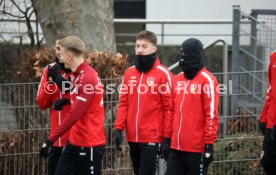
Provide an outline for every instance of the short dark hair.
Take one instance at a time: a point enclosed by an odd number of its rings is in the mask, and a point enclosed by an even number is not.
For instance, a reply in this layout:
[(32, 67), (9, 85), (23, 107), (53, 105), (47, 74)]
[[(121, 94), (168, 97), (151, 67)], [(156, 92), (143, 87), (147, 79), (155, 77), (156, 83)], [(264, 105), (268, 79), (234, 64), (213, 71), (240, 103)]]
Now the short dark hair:
[(136, 40), (139, 40), (144, 39), (150, 42), (156, 46), (157, 44), (157, 38), (155, 33), (150, 31), (145, 30), (140, 32), (136, 35)]

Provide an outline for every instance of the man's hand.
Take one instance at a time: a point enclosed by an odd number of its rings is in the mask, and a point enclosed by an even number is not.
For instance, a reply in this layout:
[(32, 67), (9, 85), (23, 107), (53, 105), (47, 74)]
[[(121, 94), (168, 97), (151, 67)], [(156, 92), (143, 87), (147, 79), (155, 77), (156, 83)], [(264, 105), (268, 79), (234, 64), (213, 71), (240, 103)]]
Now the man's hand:
[(213, 145), (211, 144), (206, 144), (205, 147), (203, 154), (203, 161), (205, 166), (209, 166), (209, 165), (214, 159), (213, 155), (214, 157), (214, 154)]
[(48, 75), (47, 73), (48, 80), (53, 81), (54, 81), (55, 78), (58, 74), (61, 69), (61, 65), (59, 63), (55, 63), (53, 66), (49, 66), (48, 71)]
[(259, 122), (259, 128), (263, 135), (265, 135), (266, 125), (268, 123), (264, 122)]
[(71, 81), (67, 80), (60, 74), (61, 66), (59, 63), (57, 63), (50, 67), (49, 65), (48, 71), (48, 75), (47, 73), (48, 80), (53, 82), (56, 83), (56, 84), (63, 93), (66, 92), (64, 93), (70, 92)]
[(161, 151), (162, 151), (161, 154), (161, 158), (163, 158), (167, 161), (168, 160), (171, 149), (170, 150), (171, 140), (170, 138), (164, 138), (162, 142)]
[(122, 140), (122, 130), (118, 129), (115, 129), (114, 143), (117, 150), (122, 151), (122, 146), (121, 148)]
[(47, 139), (42, 145), (41, 149), (40, 150), (40, 157), (47, 158), (49, 154), (50, 148), (52, 146), (53, 142), (51, 142), (51, 141)]
[(54, 102), (53, 107), (53, 109), (58, 111), (62, 110), (62, 107), (68, 104), (70, 104), (70, 100), (66, 98), (62, 98)]

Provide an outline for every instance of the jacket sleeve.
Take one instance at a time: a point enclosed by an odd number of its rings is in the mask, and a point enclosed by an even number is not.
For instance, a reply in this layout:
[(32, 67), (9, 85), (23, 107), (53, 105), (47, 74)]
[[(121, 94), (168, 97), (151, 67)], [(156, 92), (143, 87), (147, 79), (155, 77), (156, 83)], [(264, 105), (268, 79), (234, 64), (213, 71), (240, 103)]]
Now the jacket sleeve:
[(267, 122), (268, 115), (269, 109), (271, 102), (271, 86), (269, 86), (267, 90), (266, 97), (265, 101), (264, 106), (260, 115), (260, 117), (259, 121), (262, 122)]
[(125, 73), (122, 83), (122, 85), (120, 91), (119, 104), (118, 106), (117, 117), (114, 123), (114, 128), (117, 129), (124, 130), (126, 126), (126, 125), (128, 110), (129, 103), (128, 98), (128, 86), (127, 82), (128, 84), (127, 78)]
[(52, 106), (52, 100), (55, 93), (56, 87), (56, 85), (54, 84), (48, 83), (47, 76), (48, 70), (48, 66), (44, 69), (43, 73), (38, 89), (37, 95), (36, 97), (36, 101), (40, 109), (44, 110)]
[[(276, 126), (276, 114), (275, 101), (274, 101), (276, 97), (273, 95), (275, 95), (275, 91), (276, 87), (275, 88), (275, 84), (276, 83), (272, 84), (272, 79), (275, 79), (275, 73), (273, 76), (272, 70), (276, 68), (273, 68), (276, 63), (276, 52), (272, 52), (272, 54), (270, 56), (270, 60), (268, 70), (268, 79), (269, 85), (271, 88), (270, 92), (271, 91), (270, 95), (271, 99), (271, 107), (273, 104), (273, 108), (269, 108), (269, 117), (271, 117), (271, 120), (273, 125), (272, 128), (275, 124)], [(267, 126), (268, 128), (270, 127), (268, 126)], [(273, 102), (272, 100), (273, 98)]]
[(205, 144), (214, 144), (215, 141), (217, 137), (217, 133), (219, 124), (218, 117), (219, 95), (219, 94), (217, 90), (218, 83), (216, 79), (217, 78), (212, 78), (209, 76), (208, 76), (206, 81), (207, 81), (204, 85), (202, 94), (203, 96), (203, 103), (205, 118), (204, 117), (205, 123), (205, 129), (204, 127), (205, 133), (204, 138)]
[[(83, 80), (83, 86), (81, 85), (78, 86), (76, 99), (72, 105), (71, 103), (71, 108), (69, 112), (64, 119), (57, 129), (54, 132), (48, 139), (53, 142), (55, 141), (71, 128), (85, 113), (90, 105), (92, 99), (95, 94), (93, 93), (85, 93), (85, 90), (84, 92), (83, 88), (87, 82), (88, 81)], [(97, 82), (95, 81), (92, 82), (93, 85), (97, 85)]]
[(173, 116), (173, 83), (174, 85), (173, 79), (173, 75), (168, 70), (168, 74), (165, 75), (161, 80), (161, 85), (166, 85), (166, 90), (164, 91), (162, 89), (162, 92), (166, 92), (167, 93), (161, 93), (161, 99), (164, 112), (163, 135), (163, 136), (167, 138), (171, 138), (172, 134)]

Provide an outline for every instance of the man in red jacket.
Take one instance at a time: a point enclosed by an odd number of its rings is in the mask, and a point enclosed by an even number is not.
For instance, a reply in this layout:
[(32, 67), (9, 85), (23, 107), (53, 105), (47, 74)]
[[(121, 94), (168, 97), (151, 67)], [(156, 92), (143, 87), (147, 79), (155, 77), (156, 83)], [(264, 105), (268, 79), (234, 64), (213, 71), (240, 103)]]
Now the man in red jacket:
[(276, 69), (276, 52), (272, 52), (268, 69), (268, 77), (269, 87), (267, 91), (267, 95), (264, 107), (260, 117), (260, 125), (264, 125), (265, 128), (264, 139), (263, 147), (264, 153), (261, 159), (261, 163), (267, 175), (275, 175), (276, 173), (276, 120)]
[(208, 167), (213, 159), (213, 145), (217, 137), (218, 124), (218, 113), (219, 95), (217, 91), (217, 87), (218, 83), (216, 79), (204, 66), (202, 57), (203, 53), (203, 46), (201, 42), (193, 37), (183, 42), (181, 49), (181, 57), (179, 65), (183, 72), (177, 75), (175, 79), (175, 87), (173, 91), (174, 105), (174, 119), (170, 126), (173, 130), (171, 141), (171, 152), (168, 161), (166, 175), (207, 175)]
[[(64, 64), (60, 63), (59, 59), (56, 57), (56, 63), (53, 63), (47, 66), (44, 71), (42, 77), (37, 94), (36, 101), (40, 109), (44, 110), (50, 107), (50, 135), (52, 135), (57, 127), (61, 124), (70, 109), (69, 93), (62, 93), (62, 89), (58, 88), (57, 84), (49, 80), (49, 75), (60, 76), (64, 78), (64, 80), (69, 78), (70, 73), (70, 69), (64, 68)], [(54, 143), (49, 152), (48, 151), (40, 152), (40, 156), (45, 158), (49, 156), (48, 161), (48, 175), (54, 175), (55, 170), (63, 148), (69, 136), (69, 132), (67, 132), (57, 139)], [(60, 46), (60, 40), (65, 36), (59, 36), (56, 41), (55, 48), (56, 54), (59, 58)], [(59, 69), (59, 72), (55, 71)]]
[(115, 130), (115, 145), (119, 150), (122, 140), (122, 131), (126, 129), (126, 140), (128, 141), (130, 148), (130, 155), (135, 175), (155, 175), (156, 167), (159, 158), (158, 155), (161, 143), (163, 140), (165, 146), (171, 135), (172, 129), (167, 126), (168, 121), (172, 120), (173, 115), (172, 92), (172, 74), (165, 67), (160, 64), (156, 51), (157, 37), (153, 32), (147, 31), (142, 31), (136, 35), (136, 39), (135, 52), (136, 56), (135, 65), (127, 69), (124, 75), (120, 96), (120, 100), (116, 120), (114, 124)]
[(88, 64), (83, 58), (83, 54), (85, 50), (85, 44), (81, 39), (75, 36), (68, 36), (60, 40), (61, 49), (60, 50), (60, 58), (66, 68), (70, 68), (73, 71), (72, 86), (70, 94), (71, 109), (59, 127), (55, 130), (53, 134), (49, 136), (42, 146), (41, 151), (49, 150), (49, 148), (57, 139), (71, 128), (68, 142), (63, 151), (55, 173), (57, 175), (92, 175), (90, 174), (101, 175), (101, 164), (106, 142), (104, 131), (104, 117), (103, 94), (103, 87), (96, 71), (91, 67)]

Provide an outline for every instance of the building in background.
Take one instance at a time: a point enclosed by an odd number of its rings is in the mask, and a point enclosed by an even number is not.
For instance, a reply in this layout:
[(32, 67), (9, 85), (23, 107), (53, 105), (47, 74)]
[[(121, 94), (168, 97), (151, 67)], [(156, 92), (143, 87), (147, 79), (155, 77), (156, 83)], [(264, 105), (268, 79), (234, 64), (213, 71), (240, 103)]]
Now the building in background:
[[(114, 0), (115, 29), (115, 33), (117, 43), (134, 43), (134, 37), (137, 32), (146, 29), (154, 31), (159, 37), (159, 44), (172, 45), (179, 45), (184, 40), (189, 37), (198, 37), (205, 43), (216, 37), (225, 37), (227, 41), (231, 44), (232, 28), (233, 5), (240, 5), (243, 11), (250, 14), (252, 9), (276, 9), (276, 5), (275, 0), (223, 0), (209, 0), (207, 1), (201, 0), (130, 0)], [(28, 43), (28, 37), (26, 33), (27, 29), (23, 19), (19, 19), (20, 23), (16, 22), (17, 18), (0, 15), (1, 22), (0, 27), (0, 42), (7, 41), (19, 42), (21, 35), (23, 43)], [(38, 24), (37, 31), (35, 22), (32, 23), (35, 32), (39, 32), (42, 36), (42, 32)], [(20, 6), (24, 6), (24, 3), (30, 4), (30, 1), (16, 0)], [(10, 9), (16, 13), (16, 8)], [(35, 15), (32, 15), (32, 20), (35, 20)], [(245, 45), (249, 41), (242, 41)], [(249, 21), (247, 29), (250, 30)], [(172, 24), (173, 21), (178, 24)], [(276, 26), (271, 26), (272, 28), (276, 28)]]

